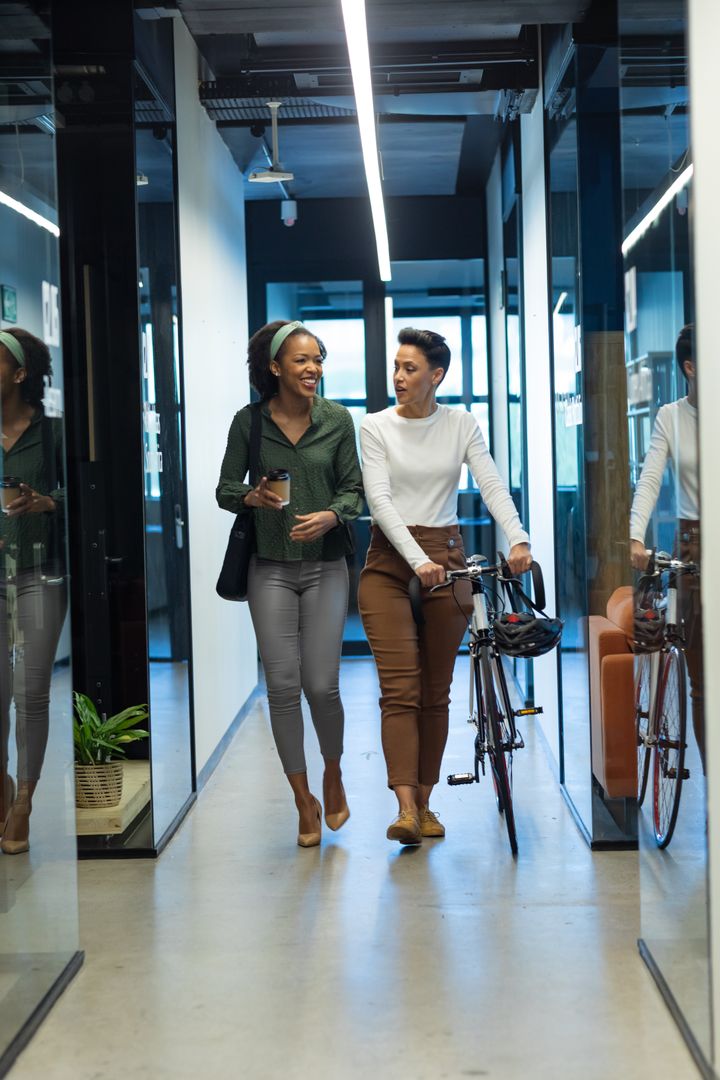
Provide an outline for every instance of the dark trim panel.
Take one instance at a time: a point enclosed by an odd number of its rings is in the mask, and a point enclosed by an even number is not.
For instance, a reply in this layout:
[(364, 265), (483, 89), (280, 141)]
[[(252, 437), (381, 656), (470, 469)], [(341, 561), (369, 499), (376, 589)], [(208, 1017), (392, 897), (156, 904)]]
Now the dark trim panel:
[(52, 985), (0, 1058), (0, 1077), (6, 1076), (18, 1057), (28, 1044), (55, 1003), (59, 998), (80, 969), (84, 961), (84, 951), (76, 951), (61, 974)]

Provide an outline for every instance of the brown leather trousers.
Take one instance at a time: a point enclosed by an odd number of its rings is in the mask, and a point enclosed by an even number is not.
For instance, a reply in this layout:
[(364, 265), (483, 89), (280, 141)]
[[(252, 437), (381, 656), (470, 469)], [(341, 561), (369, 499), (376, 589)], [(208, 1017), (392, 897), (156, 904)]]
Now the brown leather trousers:
[[(471, 610), (471, 590), (467, 582), (432, 593), (423, 592), (424, 626), (419, 628), (413, 620), (408, 588), (414, 572), (378, 528), (373, 526), (371, 543), (360, 579), (358, 601), (365, 631), (376, 662), (381, 689), (382, 741), (388, 772), (388, 787), (434, 785), (438, 780), (448, 732), (449, 693), (457, 651), (464, 635)], [(458, 526), (438, 528), (414, 526), (409, 529), (430, 560), (451, 570), (465, 566), (464, 548)]]
[[(703, 674), (703, 653), (701, 591), (700, 577), (684, 575), (679, 578), (678, 587), (679, 610), (684, 622), (686, 660), (690, 683), (693, 727), (703, 766), (705, 772), (705, 736)], [(700, 564), (701, 548), (700, 522), (696, 520), (680, 519), (678, 523), (677, 552), (679, 558)]]

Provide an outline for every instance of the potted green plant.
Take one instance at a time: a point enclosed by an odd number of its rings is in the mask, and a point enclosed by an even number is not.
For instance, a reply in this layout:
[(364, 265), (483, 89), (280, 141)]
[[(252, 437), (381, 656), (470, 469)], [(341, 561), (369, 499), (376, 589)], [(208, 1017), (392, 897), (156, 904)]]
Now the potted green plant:
[(148, 718), (148, 705), (132, 706), (110, 717), (100, 716), (93, 701), (84, 694), (74, 692), (73, 740), (74, 744), (76, 791), (76, 802), (78, 807), (114, 807), (121, 801), (123, 781), (123, 764), (121, 759), (125, 757), (125, 747), (130, 743), (148, 737), (148, 731), (137, 726)]

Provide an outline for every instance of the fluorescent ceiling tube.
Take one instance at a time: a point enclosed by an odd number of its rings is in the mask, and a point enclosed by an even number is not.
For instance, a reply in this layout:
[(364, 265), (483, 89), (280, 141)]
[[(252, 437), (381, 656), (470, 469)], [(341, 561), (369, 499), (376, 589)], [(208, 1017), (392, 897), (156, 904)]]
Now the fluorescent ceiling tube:
[(375, 233), (380, 279), (387, 282), (391, 280), (389, 247), (380, 173), (372, 89), (365, 5), (365, 0), (342, 0), (342, 6), (354, 91), (370, 203)]
[(695, 166), (691, 163), (675, 180), (633, 230), (628, 235), (622, 245), (622, 254), (626, 255), (645, 234), (679, 192), (685, 188), (692, 178)]
[(51, 221), (17, 200), (0, 190), (0, 204), (4, 205), (25, 217), (37, 225), (44, 228), (54, 236), (59, 238), (60, 232), (59, 227)]
[(564, 304), (568, 297), (568, 293), (566, 291), (562, 291), (560, 295), (553, 311), (553, 316), (559, 315)]

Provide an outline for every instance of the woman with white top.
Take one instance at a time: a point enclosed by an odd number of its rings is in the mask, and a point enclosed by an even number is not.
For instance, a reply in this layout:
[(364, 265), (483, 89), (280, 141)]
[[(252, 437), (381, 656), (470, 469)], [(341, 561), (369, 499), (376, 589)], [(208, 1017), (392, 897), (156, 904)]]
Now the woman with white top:
[(515, 575), (526, 571), (531, 565), (530, 544), (510, 495), (495, 466), (473, 415), (438, 404), (434, 398), (450, 364), (450, 351), (443, 337), (431, 331), (408, 328), (401, 331), (393, 376), (398, 405), (365, 417), (360, 432), (364, 487), (373, 520), (372, 539), (359, 585), (359, 608), (378, 669), (381, 690), (382, 740), (390, 786), (398, 799), (398, 817), (387, 830), (387, 836), (404, 844), (417, 844), (425, 837), (442, 837), (446, 831), (429, 807), (430, 792), (438, 781), (448, 730), (449, 691), (457, 651), (464, 634), (471, 605), (469, 584), (424, 596), (424, 625), (420, 630), (413, 621), (408, 584), (416, 574), (425, 590), (445, 581), (447, 570), (465, 566), (463, 544), (457, 521), (458, 486), (463, 463), (472, 471), (486, 505), (508, 538), (510, 568)]
[[(681, 330), (676, 345), (676, 359), (688, 389), (687, 396), (663, 406), (658, 410), (649, 447), (635, 491), (630, 516), (630, 554), (633, 567), (642, 571), (647, 568), (648, 560), (645, 538), (649, 522), (658, 499), (666, 466), (670, 463), (674, 477), (678, 528), (676, 547), (678, 557), (685, 561), (700, 562), (700, 522), (698, 460), (697, 375), (694, 347), (694, 325), (689, 324)], [(678, 592), (685, 629), (687, 667), (690, 676), (694, 731), (704, 766), (704, 717), (702, 627), (699, 578), (684, 575), (679, 578)]]

